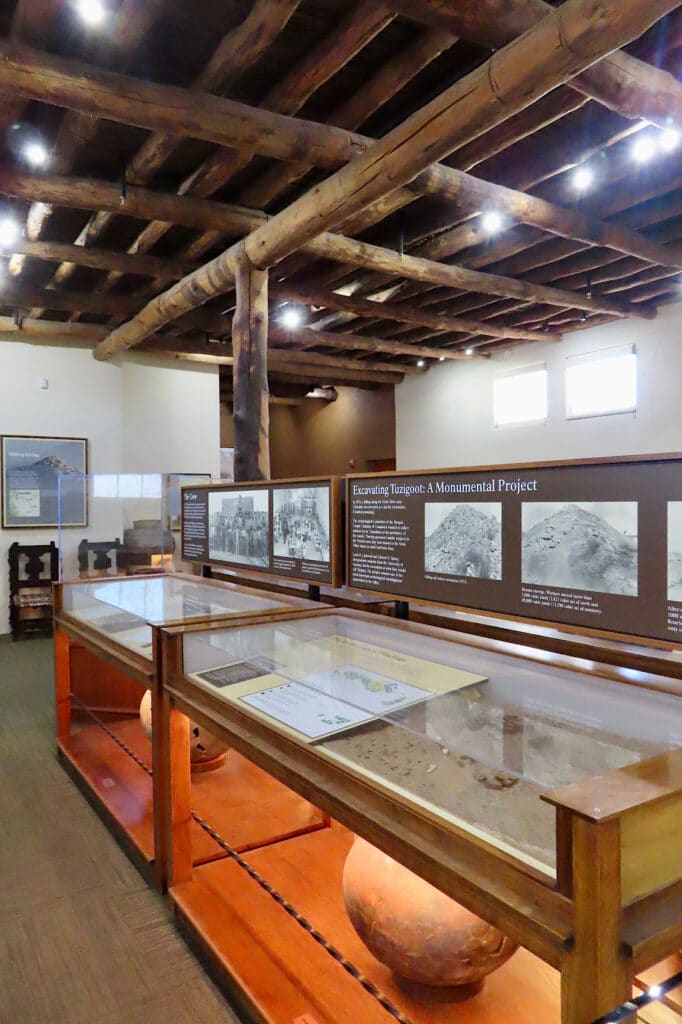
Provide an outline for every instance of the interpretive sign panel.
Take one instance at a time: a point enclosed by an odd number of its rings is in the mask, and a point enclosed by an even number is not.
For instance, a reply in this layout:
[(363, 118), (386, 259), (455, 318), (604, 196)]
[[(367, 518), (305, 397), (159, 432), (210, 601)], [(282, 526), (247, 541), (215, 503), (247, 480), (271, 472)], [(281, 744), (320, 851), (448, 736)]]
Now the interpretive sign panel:
[(349, 587), (403, 599), (413, 599), (682, 643), (682, 460), (677, 455), (617, 460), (394, 474), (349, 477), (347, 484), (348, 516)]
[(315, 584), (339, 585), (339, 573), (341, 513), (340, 506), (340, 482), (336, 477), (248, 484), (222, 484), (182, 488), (182, 560), (240, 568)]

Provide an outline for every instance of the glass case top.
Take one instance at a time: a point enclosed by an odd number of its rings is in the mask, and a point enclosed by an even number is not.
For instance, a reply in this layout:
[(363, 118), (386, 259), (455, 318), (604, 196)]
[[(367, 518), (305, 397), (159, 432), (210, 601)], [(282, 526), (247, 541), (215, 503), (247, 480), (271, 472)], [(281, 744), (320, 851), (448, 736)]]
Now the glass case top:
[(678, 698), (556, 668), (546, 664), (410, 631), (384, 621), (369, 622), (340, 614), (183, 636), (185, 674), (215, 696), (248, 711), (301, 742), (317, 745), (326, 755), (431, 809), (550, 874), (555, 866), (554, 809), (538, 798), (542, 792), (629, 765), (682, 745), (682, 701)]
[(282, 610), (283, 602), (275, 596), (237, 590), (228, 585), (218, 586), (180, 576), (162, 575), (103, 580), (99, 583), (73, 584), (63, 588), (63, 610), (111, 637), (117, 642), (151, 656), (152, 627), (182, 621)]

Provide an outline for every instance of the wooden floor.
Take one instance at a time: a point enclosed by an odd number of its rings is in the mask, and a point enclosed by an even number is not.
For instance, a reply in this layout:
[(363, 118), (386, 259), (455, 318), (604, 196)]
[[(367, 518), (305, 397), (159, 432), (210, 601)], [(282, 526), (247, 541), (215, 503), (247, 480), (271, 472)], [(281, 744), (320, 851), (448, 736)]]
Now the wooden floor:
[(149, 889), (57, 762), (54, 752), (51, 641), (33, 640), (15, 643), (0, 639), (0, 939), (0, 1023), (7, 1024), (224, 1024), (239, 1021), (175, 931), (166, 903)]

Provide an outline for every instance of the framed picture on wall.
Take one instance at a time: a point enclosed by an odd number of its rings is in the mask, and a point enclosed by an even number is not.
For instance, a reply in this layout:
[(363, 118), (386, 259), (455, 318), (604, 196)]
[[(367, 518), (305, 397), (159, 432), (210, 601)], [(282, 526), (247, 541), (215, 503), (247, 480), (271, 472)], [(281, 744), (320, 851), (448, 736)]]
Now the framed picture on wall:
[(87, 487), (85, 477), (87, 473), (87, 439), (12, 435), (3, 435), (1, 441), (2, 528), (49, 528), (58, 526), (58, 478), (60, 474), (74, 477), (73, 486), (62, 488), (61, 526), (87, 526)]

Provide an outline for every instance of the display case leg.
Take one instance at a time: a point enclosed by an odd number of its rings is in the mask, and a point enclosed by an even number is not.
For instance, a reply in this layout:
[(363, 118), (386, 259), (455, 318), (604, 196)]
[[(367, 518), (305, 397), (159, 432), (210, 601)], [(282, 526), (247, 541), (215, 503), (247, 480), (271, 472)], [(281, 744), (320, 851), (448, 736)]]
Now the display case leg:
[(403, 620), (409, 620), (409, 602), (399, 600), (395, 602), (395, 618)]
[(212, 567), (209, 565), (201, 565), (201, 577), (207, 579), (212, 579)]
[(158, 784), (161, 801), (157, 813), (159, 820), (158, 828), (164, 831), (159, 841), (159, 873), (166, 888), (191, 880), (193, 872), (192, 843), (190, 740), (189, 718), (173, 707), (166, 689), (160, 688), (158, 699), (160, 714), (160, 729), (157, 741), (159, 758), (154, 767), (160, 775)]
[(621, 939), (620, 823), (618, 819), (595, 822), (574, 815), (571, 824), (572, 851), (571, 866), (574, 913), (574, 935), (572, 947), (563, 957), (561, 967), (561, 1024), (588, 1024), (617, 1007), (630, 998), (632, 982), (632, 962), (624, 955)]
[(308, 584), (308, 596), (309, 600), (319, 602), (321, 598), (320, 597), (320, 585)]
[(59, 630), (55, 630), (54, 639), (55, 679), (56, 729), (57, 739), (70, 736), (71, 726), (71, 645), (69, 638)]

